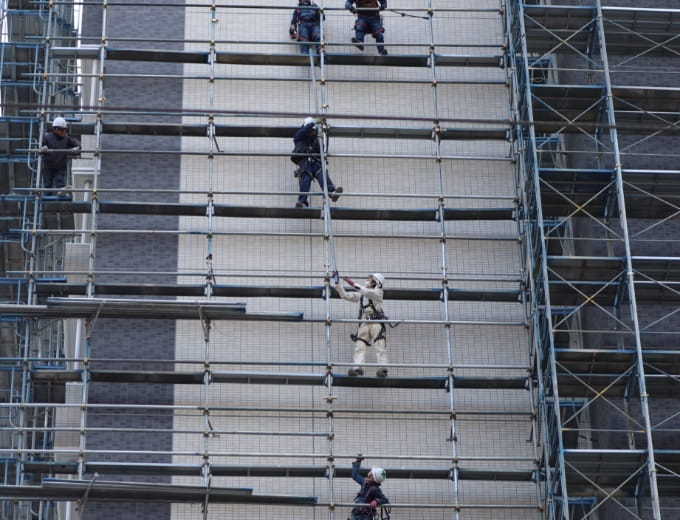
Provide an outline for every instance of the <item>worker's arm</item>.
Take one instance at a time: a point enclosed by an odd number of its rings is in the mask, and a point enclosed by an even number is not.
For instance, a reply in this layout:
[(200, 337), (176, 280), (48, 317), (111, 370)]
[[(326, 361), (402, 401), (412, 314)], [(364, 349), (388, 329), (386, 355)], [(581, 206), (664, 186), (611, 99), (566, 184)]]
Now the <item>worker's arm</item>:
[(353, 302), (357, 302), (360, 298), (360, 294), (356, 292), (346, 292), (342, 283), (339, 282), (334, 285), (339, 294), (342, 299)]
[(363, 485), (365, 478), (360, 474), (361, 460), (355, 460), (352, 464), (352, 479), (356, 481), (358, 484)]

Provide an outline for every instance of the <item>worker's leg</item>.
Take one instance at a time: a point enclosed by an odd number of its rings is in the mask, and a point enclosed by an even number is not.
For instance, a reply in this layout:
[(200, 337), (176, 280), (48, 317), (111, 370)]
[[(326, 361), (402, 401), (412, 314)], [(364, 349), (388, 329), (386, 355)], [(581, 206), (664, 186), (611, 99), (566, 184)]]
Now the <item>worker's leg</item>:
[(311, 185), (312, 181), (312, 175), (307, 171), (302, 171), (299, 178), (299, 191), (301, 192), (298, 197), (297, 206), (308, 206), (307, 200), (308, 196), (307, 194), (310, 190)]
[(386, 366), (389, 362), (387, 352), (386, 340), (385, 336), (375, 340), (373, 344), (376, 350), (377, 363), (382, 366), (377, 370), (376, 375), (379, 377), (385, 377), (388, 371)]

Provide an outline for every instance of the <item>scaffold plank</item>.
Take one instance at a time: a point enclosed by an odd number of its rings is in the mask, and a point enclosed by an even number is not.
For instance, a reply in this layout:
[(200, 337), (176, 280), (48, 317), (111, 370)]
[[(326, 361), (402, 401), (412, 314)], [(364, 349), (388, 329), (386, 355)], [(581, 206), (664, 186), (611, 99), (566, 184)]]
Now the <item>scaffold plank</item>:
[[(95, 306), (101, 301), (101, 296), (144, 295), (187, 297), (202, 298), (205, 292), (205, 286), (198, 284), (150, 284), (98, 283), (93, 287), (97, 298), (81, 300), (85, 306), (88, 300)], [(212, 296), (227, 297), (264, 297), (287, 298), (324, 298), (325, 286), (304, 287), (298, 286), (277, 287), (265, 286), (223, 285), (217, 284), (212, 286)], [(46, 281), (39, 278), (36, 282), (36, 291), (38, 295), (48, 298), (47, 303), (55, 310), (58, 304), (65, 312), (70, 304), (72, 298), (62, 300), (54, 297), (65, 296), (86, 295), (88, 287), (86, 283)], [(500, 290), (484, 289), (460, 289), (450, 288), (447, 293), (450, 301), (479, 301), (520, 302), (520, 291), (513, 289)], [(406, 300), (441, 301), (443, 296), (442, 289), (385, 289), (384, 294), (385, 299)], [(339, 298), (335, 289), (331, 289), (331, 297)], [(186, 302), (187, 306), (192, 309), (192, 302)], [(195, 301), (193, 309), (197, 309)], [(8, 306), (0, 306), (2, 310)], [(11, 308), (22, 306), (9, 306)]]
[[(183, 51), (152, 49), (131, 49), (107, 47), (104, 51), (106, 60), (182, 63), (196, 63), (209, 64), (210, 53), (206, 51)], [(392, 54), (388, 56), (332, 53), (325, 53), (323, 62), (328, 65), (352, 65), (410, 67), (429, 67), (432, 61), (432, 55), (404, 55)], [(215, 61), (220, 64), (245, 65), (310, 66), (310, 56), (298, 54), (216, 52)], [(467, 55), (450, 55), (434, 54), (434, 61), (437, 66), (484, 67), (499, 67), (501, 62), (500, 55), (485, 56)], [(96, 59), (100, 52), (98, 47), (88, 46), (84, 47), (53, 47), (51, 56), (66, 58), (82, 58)]]
[[(351, 478), (351, 467), (335, 466), (331, 468), (326, 466), (284, 465), (236, 465), (210, 464), (212, 476), (273, 477), (327, 478), (332, 469), (334, 478)], [(86, 462), (84, 466), (85, 473), (92, 474), (97, 473), (107, 475), (123, 475), (127, 474), (142, 475), (150, 474), (184, 476), (200, 476), (203, 466), (190, 464), (159, 464), (100, 462)], [(509, 471), (505, 470), (458, 468), (458, 478), (465, 480), (490, 481), (532, 481), (535, 476), (534, 472), (526, 470)], [(448, 480), (452, 478), (453, 468), (389, 468), (385, 469), (391, 479), (407, 479)], [(25, 462), (26, 470), (33, 473), (74, 474), (78, 473), (78, 464), (71, 462), (38, 462)]]
[[(205, 372), (147, 371), (113, 370), (92, 369), (87, 372), (88, 379), (92, 382), (121, 383), (181, 384), (205, 384)], [(326, 384), (327, 374), (284, 373), (264, 372), (234, 372), (210, 371), (210, 383), (318, 386)], [(378, 377), (356, 377), (333, 374), (333, 385), (339, 387), (436, 389), (449, 390), (449, 378), (445, 376), (395, 377), (382, 378)], [(527, 377), (483, 377), (453, 376), (453, 383), (455, 389), (527, 389)], [(31, 373), (35, 382), (77, 382), (82, 380), (83, 372), (79, 370), (68, 370), (44, 368), (34, 368)]]
[(136, 482), (109, 482), (98, 480), (74, 480), (44, 479), (41, 485), (22, 486), (0, 485), (0, 497), (5, 497), (63, 501), (80, 500), (85, 494), (90, 502), (117, 500), (136, 502), (197, 503), (205, 503), (207, 494), (211, 503), (268, 504), (295, 505), (312, 505), (316, 503), (316, 497), (310, 497), (275, 495), (254, 495), (251, 490), (239, 488), (228, 488), (174, 485), (170, 484), (152, 484)]
[[(206, 137), (208, 133), (208, 124), (170, 123), (109, 122), (103, 121), (100, 132), (107, 135), (177, 136), (186, 137)], [(432, 139), (433, 127), (367, 127), (330, 125), (327, 131), (328, 137), (355, 138), (408, 139)], [(298, 127), (279, 126), (233, 125), (215, 124), (212, 128), (217, 137), (268, 137), (292, 139)], [(506, 140), (510, 126), (509, 120), (506, 126), (493, 128), (459, 127), (450, 128), (444, 127), (439, 128), (438, 135), (441, 140)], [(71, 133), (78, 135), (95, 135), (95, 123), (76, 122), (71, 124)]]
[[(102, 201), (97, 204), (98, 213), (150, 215), (194, 216), (206, 216), (209, 207), (207, 203), (122, 202)], [(331, 207), (331, 218), (339, 220), (428, 221), (439, 221), (440, 211), (437, 207), (427, 208), (403, 209), (375, 208), (369, 209), (357, 208)], [(271, 218), (322, 219), (324, 210), (320, 207), (303, 208), (248, 206), (213, 204), (214, 216), (240, 218)], [(443, 213), (446, 220), (464, 221), (471, 220), (512, 220), (516, 217), (514, 208), (444, 208)], [(93, 208), (91, 202), (76, 202), (68, 200), (43, 201), (43, 208), (46, 214), (67, 213), (90, 214)]]
[(95, 317), (154, 319), (196, 319), (262, 321), (300, 321), (303, 317), (303, 313), (245, 313), (245, 303), (223, 303), (203, 300), (187, 301), (157, 300), (128, 300), (120, 298), (111, 299), (93, 298), (49, 298), (46, 305), (0, 304), (0, 313), (6, 316), (25, 316), (56, 319), (61, 318), (82, 318)]

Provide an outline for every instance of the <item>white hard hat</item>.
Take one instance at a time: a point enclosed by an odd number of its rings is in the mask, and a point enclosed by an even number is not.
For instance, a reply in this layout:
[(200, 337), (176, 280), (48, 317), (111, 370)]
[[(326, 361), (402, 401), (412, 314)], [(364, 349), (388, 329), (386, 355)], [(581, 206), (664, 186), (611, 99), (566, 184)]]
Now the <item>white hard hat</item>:
[(379, 484), (383, 482), (384, 481), (386, 477), (386, 473), (384, 469), (379, 467), (374, 467), (369, 471), (372, 475), (374, 481)]
[(57, 117), (53, 120), (52, 124), (52, 128), (67, 128), (67, 123), (65, 119), (61, 117)]
[(381, 288), (383, 287), (384, 283), (385, 280), (383, 275), (379, 273), (372, 273), (370, 276), (375, 280), (376, 280)]
[(308, 118), (305, 118), (304, 123), (305, 126), (311, 123), (314, 123), (314, 118), (310, 117), (306, 117)]

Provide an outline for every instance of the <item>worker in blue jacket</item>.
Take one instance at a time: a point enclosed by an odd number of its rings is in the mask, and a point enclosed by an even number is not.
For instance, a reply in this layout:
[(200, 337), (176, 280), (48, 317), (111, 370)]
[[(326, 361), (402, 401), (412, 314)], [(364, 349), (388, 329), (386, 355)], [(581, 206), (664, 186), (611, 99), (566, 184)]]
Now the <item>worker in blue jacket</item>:
[[(301, 42), (300, 47), (302, 54), (308, 54), (310, 45), (308, 42), (319, 42), (321, 31), (320, 25), (321, 19), (321, 15), (319, 6), (311, 0), (299, 0), (299, 5), (293, 12), (289, 30), (290, 38)], [(320, 50), (319, 45), (316, 45), (316, 53), (319, 54)]]
[(381, 490), (380, 486), (386, 477), (386, 473), (384, 469), (379, 467), (372, 467), (365, 479), (360, 473), (361, 463), (363, 458), (360, 454), (352, 464), (352, 477), (361, 487), (354, 501), (357, 505), (352, 510), (350, 520), (373, 520), (377, 505), (389, 504), (389, 500), (385, 496)]
[[(301, 192), (296, 203), (296, 207), (300, 208), (308, 206), (308, 192), (310, 191), (312, 180), (315, 179), (323, 190), (324, 186), (324, 178), (321, 159), (321, 149), (315, 120), (311, 117), (304, 119), (304, 123), (297, 131), (294, 137), (295, 149), (305, 150), (301, 153), (309, 154), (300, 163), (295, 175), (299, 177), (299, 191)], [(336, 202), (343, 191), (342, 187), (336, 188), (326, 171), (327, 190), (332, 201)]]
[(345, 9), (347, 9), (358, 16), (354, 25), (355, 35), (351, 40), (359, 50), (363, 51), (365, 34), (371, 34), (376, 41), (379, 54), (383, 55), (387, 55), (387, 51), (384, 45), (384, 33), (385, 31), (380, 13), (380, 11), (387, 9), (387, 0), (346, 0), (345, 5)]

